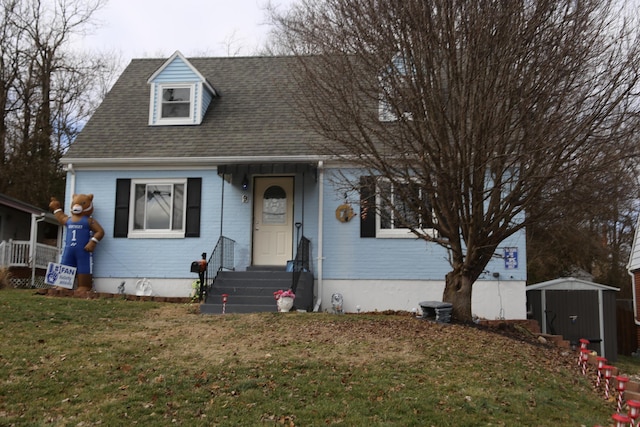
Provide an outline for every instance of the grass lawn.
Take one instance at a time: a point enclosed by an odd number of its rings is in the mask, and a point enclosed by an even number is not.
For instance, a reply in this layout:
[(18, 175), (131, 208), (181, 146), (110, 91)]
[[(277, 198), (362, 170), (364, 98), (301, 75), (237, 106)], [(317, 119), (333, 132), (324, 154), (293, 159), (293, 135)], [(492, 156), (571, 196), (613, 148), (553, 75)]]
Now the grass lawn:
[(41, 296), (27, 290), (4, 290), (0, 292), (0, 426), (115, 426), (120, 425), (251, 426), (262, 425), (315, 426), (339, 424), (349, 426), (580, 426), (609, 425), (615, 407), (577, 370), (575, 354), (522, 337), (509, 336), (482, 328), (426, 322), (408, 315), (364, 314), (278, 313), (202, 316), (194, 305), (126, 301), (119, 299), (90, 300)]

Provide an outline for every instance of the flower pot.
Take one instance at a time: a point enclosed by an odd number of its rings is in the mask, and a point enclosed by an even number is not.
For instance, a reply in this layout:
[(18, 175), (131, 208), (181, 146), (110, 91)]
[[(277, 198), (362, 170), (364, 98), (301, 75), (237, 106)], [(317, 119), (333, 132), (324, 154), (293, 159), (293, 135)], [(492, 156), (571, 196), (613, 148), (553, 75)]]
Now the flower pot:
[(280, 297), (277, 301), (278, 312), (289, 312), (293, 306), (294, 299), (291, 297)]

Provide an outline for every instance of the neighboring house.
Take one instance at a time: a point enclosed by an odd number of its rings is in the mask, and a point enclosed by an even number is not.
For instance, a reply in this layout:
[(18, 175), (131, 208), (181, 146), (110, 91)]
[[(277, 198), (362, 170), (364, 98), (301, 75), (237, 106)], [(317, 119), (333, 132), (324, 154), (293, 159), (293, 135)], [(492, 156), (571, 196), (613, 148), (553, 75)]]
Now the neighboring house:
[[(282, 269), (294, 258), (301, 262), (314, 285), (313, 306), (321, 310), (332, 310), (332, 294), (342, 294), (344, 312), (419, 309), (419, 301), (441, 301), (445, 274), (450, 270), (445, 249), (417, 239), (402, 229), (394, 229), (392, 223), (381, 223), (375, 215), (361, 215), (359, 202), (362, 195), (340, 189), (339, 174), (358, 176), (358, 171), (324, 154), (319, 147), (326, 143), (301, 120), (291, 99), (293, 57), (184, 58), (178, 51), (168, 59), (138, 59), (131, 62), (63, 159), (68, 171), (66, 194), (94, 193), (95, 216), (107, 233), (94, 252), (94, 288), (100, 292), (135, 292), (143, 282), (146, 292), (161, 296), (188, 296), (197, 276), (189, 269), (204, 251), (208, 256), (221, 237), (233, 244), (232, 257), (221, 266), (238, 274), (253, 270), (253, 283), (271, 271)], [(524, 230), (505, 241), (483, 275), (473, 288), (473, 313), (481, 318), (526, 319), (526, 260)], [(345, 204), (354, 209), (355, 217), (344, 221)]]
[(633, 309), (637, 340), (640, 344), (640, 218), (639, 216), (629, 260), (627, 267), (628, 271), (632, 278)]
[[(0, 193), (0, 267), (8, 267), (12, 272), (14, 286), (25, 286), (30, 284), (32, 279), (31, 272), (37, 273), (41, 277), (49, 262), (56, 262), (58, 258), (58, 250), (61, 232), (58, 223), (53, 215), (41, 209)], [(31, 259), (36, 261), (34, 266)]]

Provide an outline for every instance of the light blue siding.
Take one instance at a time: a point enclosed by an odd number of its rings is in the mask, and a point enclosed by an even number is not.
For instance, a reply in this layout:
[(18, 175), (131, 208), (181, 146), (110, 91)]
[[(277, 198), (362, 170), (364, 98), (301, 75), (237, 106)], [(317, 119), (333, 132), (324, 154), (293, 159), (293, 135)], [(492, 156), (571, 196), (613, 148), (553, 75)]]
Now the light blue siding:
[(201, 78), (192, 70), (190, 66), (183, 61), (180, 57), (177, 57), (158, 74), (154, 80), (157, 83), (177, 83), (200, 82)]
[(202, 96), (201, 117), (203, 118), (213, 98), (213, 95), (207, 90), (203, 90)]
[[(218, 237), (220, 228), (219, 192), (215, 189), (220, 187), (220, 179), (214, 171), (193, 171), (159, 171), (155, 172), (129, 171), (109, 172), (105, 171), (77, 172), (75, 193), (94, 193), (94, 218), (99, 221), (105, 231), (105, 236), (98, 246), (94, 255), (94, 277), (139, 277), (182, 278), (190, 276), (189, 269), (191, 262), (200, 258), (201, 252), (210, 252)], [(190, 177), (203, 177), (201, 238), (167, 239), (145, 239), (113, 238), (116, 178), (187, 178)], [(71, 194), (69, 187), (66, 194)]]
[[(253, 196), (251, 187), (245, 194), (241, 189), (242, 174), (235, 174), (233, 183), (224, 182), (215, 169), (205, 170), (129, 171), (77, 171), (75, 177), (76, 189), (67, 188), (67, 193), (94, 193), (94, 216), (104, 228), (105, 236), (96, 249), (94, 261), (94, 277), (181, 278), (196, 277), (189, 270), (191, 262), (200, 258), (202, 252), (210, 253), (221, 234), (236, 241), (235, 270), (245, 270), (251, 263), (251, 251)], [(450, 269), (446, 250), (438, 245), (417, 239), (360, 238), (358, 195), (354, 193), (347, 195), (357, 215), (345, 224), (335, 218), (335, 209), (344, 202), (344, 193), (335, 182), (336, 170), (327, 170), (324, 177), (323, 240), (323, 278), (327, 280), (443, 280)], [(201, 234), (199, 238), (165, 239), (113, 238), (116, 178), (146, 179), (202, 177), (201, 216)], [(297, 174), (295, 181), (295, 203), (294, 222), (302, 223), (300, 233), (311, 240), (312, 271), (317, 274), (319, 185), (313, 173)], [(524, 230), (505, 241), (495, 259), (487, 267), (488, 272), (482, 279), (495, 280), (492, 273), (498, 272), (501, 280), (526, 280), (526, 254)], [(503, 247), (516, 247), (518, 252), (518, 269), (506, 269), (502, 254)], [(68, 213), (69, 198), (65, 204)], [(243, 196), (247, 196), (247, 203), (243, 202)], [(292, 232), (296, 238), (295, 227)]]
[[(360, 238), (360, 230), (358, 194), (347, 195), (352, 203), (357, 216), (347, 223), (339, 222), (335, 217), (335, 209), (344, 202), (344, 191), (339, 190), (335, 183), (338, 179), (336, 171), (328, 170), (325, 177), (324, 228), (324, 269), (323, 274), (326, 279), (397, 279), (444, 280), (445, 275), (451, 270), (446, 250), (437, 244), (414, 238)], [(524, 231), (506, 240), (500, 247), (495, 260), (491, 261), (487, 267), (488, 273), (499, 272), (502, 280), (526, 280), (526, 253)], [(503, 247), (518, 247), (519, 269), (506, 270), (504, 261), (501, 257)], [(493, 275), (487, 274), (485, 279), (492, 279)]]

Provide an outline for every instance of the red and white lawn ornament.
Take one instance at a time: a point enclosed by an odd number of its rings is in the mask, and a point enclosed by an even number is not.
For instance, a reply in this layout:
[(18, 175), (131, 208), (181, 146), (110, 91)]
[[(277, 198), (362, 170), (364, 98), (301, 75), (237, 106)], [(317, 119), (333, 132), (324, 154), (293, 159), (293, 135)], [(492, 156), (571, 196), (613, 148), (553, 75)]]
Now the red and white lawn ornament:
[(222, 304), (223, 302), (222, 310), (222, 314), (225, 314), (227, 299), (228, 301), (228, 294), (222, 294)]
[(612, 418), (615, 422), (615, 427), (626, 427), (630, 425), (631, 421), (631, 419), (626, 415), (616, 413), (612, 415)]
[(636, 425), (635, 422), (640, 416), (640, 401), (634, 400), (629, 400), (625, 403), (627, 403), (628, 409), (628, 415), (631, 420), (631, 426), (633, 427)]
[(630, 379), (626, 376), (618, 375), (617, 377), (616, 375), (617, 384), (616, 389), (617, 387), (617, 411), (619, 414), (622, 410), (622, 404), (624, 396), (624, 392), (626, 388), (626, 384), (629, 380)]
[(604, 365), (603, 367), (605, 382), (605, 399), (608, 400), (609, 398), (609, 394), (610, 380), (613, 374), (613, 369), (614, 367), (610, 365)]
[(596, 358), (597, 362), (597, 374), (596, 387), (599, 387), (600, 385), (603, 374), (602, 375), (603, 368), (606, 364), (607, 363), (607, 359), (605, 357), (599, 356)]
[(586, 375), (587, 362), (588, 362), (590, 352), (589, 350), (585, 348), (581, 348), (580, 353), (580, 358), (582, 374)]
[(582, 338), (580, 340), (579, 338), (580, 347), (578, 357), (578, 365), (581, 365), (582, 363), (582, 350), (587, 349), (587, 347), (590, 342), (589, 340)]

